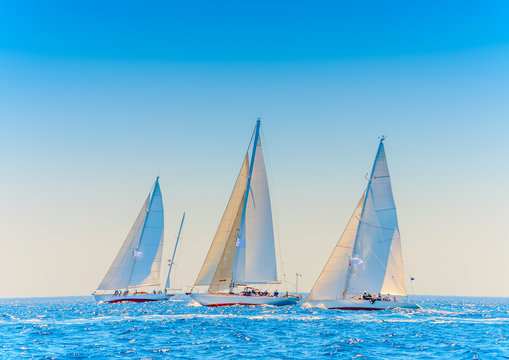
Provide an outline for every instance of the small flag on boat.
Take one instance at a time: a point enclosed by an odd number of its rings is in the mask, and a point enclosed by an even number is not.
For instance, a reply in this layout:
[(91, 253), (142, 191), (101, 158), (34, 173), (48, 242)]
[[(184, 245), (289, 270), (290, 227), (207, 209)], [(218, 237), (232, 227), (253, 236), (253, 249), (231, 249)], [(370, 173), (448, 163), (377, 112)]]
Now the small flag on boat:
[(240, 239), (242, 238), (237, 238), (236, 241), (236, 247), (243, 247), (243, 249), (246, 245), (246, 244), (245, 240)]
[(132, 255), (134, 257), (140, 257), (142, 254), (143, 253), (137, 250), (133, 250)]
[(349, 266), (355, 265), (359, 265), (364, 263), (364, 261), (362, 259), (358, 258), (351, 258), (349, 261)]

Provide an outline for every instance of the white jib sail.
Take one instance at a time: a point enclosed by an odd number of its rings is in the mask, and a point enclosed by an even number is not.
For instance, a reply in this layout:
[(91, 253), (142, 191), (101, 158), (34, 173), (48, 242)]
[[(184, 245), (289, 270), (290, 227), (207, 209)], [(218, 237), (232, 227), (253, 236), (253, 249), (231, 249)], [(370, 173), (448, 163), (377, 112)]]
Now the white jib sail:
[(272, 217), (270, 198), (267, 177), (260, 138), (256, 145), (254, 161), (251, 165), (253, 167), (250, 187), (247, 204), (244, 224), (245, 228), (241, 230), (241, 237), (240, 241), (244, 246), (237, 247), (237, 256), (235, 272), (235, 284), (255, 284), (277, 282), (278, 278)]
[[(246, 188), (249, 169), (248, 154), (245, 158), (228, 203), (205, 260), (197, 278), (194, 286), (201, 286), (210, 285), (218, 268), (218, 266), (223, 256), (230, 254), (231, 250), (235, 250), (235, 241), (238, 235), (238, 230), (239, 224), (235, 225), (238, 212), (242, 210), (244, 194)], [(230, 284), (233, 267), (233, 260), (222, 266), (217, 276), (217, 281), (223, 284), (223, 289), (227, 289)], [(213, 291), (218, 291), (218, 287), (214, 287)]]
[(123, 289), (141, 286), (160, 286), (160, 274), (163, 239), (164, 221), (162, 197), (158, 181), (157, 179), (154, 187), (144, 204), (132, 228), (112, 264), (98, 288), (98, 290), (110, 290)]
[[(363, 259), (363, 263), (354, 266), (350, 266), (348, 275), (346, 292), (350, 294), (359, 294), (365, 291), (372, 293), (384, 292), (389, 289), (389, 282), (385, 280), (390, 278), (393, 284), (397, 284), (398, 289), (396, 292), (396, 286), (391, 285), (389, 294), (400, 295), (405, 295), (403, 267), (396, 210), (391, 187), (390, 177), (387, 165), (383, 143), (381, 140), (368, 187), (366, 191), (364, 206), (352, 257)], [(383, 284), (387, 284), (385, 290)]]
[(359, 223), (361, 212), (364, 201), (364, 195), (363, 195), (338, 242), (329, 259), (308, 296), (306, 300), (332, 300), (342, 298), (346, 285), (346, 277), (351, 257)]

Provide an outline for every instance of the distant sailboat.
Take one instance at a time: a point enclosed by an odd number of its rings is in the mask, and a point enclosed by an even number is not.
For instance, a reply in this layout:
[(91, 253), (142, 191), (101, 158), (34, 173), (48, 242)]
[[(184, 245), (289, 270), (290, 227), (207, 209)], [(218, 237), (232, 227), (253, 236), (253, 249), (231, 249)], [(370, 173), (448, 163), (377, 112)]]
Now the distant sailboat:
[(405, 301), (395, 296), (402, 297), (406, 296), (401, 245), (396, 211), (386, 159), (382, 137), (380, 142), (368, 185), (331, 256), (307, 298), (306, 302), (316, 306), (323, 306), (330, 309), (357, 310), (379, 310), (395, 308), (419, 308), (416, 304)]
[(259, 118), (254, 131), (253, 149), (250, 163), (248, 153), (246, 155), (229, 201), (204, 263), (193, 287), (208, 286), (207, 293), (192, 293), (191, 297), (202, 305), (211, 306), (244, 305), (289, 305), (297, 302), (296, 298), (284, 296), (272, 296), (263, 292), (259, 293), (252, 289), (245, 289), (241, 294), (233, 291), (254, 284), (278, 284), (278, 279), (271, 206), (267, 178), (259, 132), (261, 127)]
[[(171, 267), (168, 271), (165, 288), (161, 290), (161, 262), (163, 247), (164, 216), (161, 190), (159, 186), (158, 177), (133, 226), (116, 257), (98, 288), (93, 294), (96, 301), (109, 303), (126, 302), (141, 302), (166, 300), (173, 294), (167, 294)], [(178, 237), (175, 248), (178, 244)]]

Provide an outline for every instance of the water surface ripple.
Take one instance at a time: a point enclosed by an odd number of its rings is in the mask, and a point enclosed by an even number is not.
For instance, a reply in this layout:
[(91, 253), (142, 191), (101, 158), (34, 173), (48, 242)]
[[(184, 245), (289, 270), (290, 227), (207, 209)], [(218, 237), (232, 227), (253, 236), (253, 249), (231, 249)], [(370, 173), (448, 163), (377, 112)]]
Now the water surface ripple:
[(209, 308), (198, 306), (182, 294), (173, 301), (150, 303), (96, 304), (92, 297), (0, 299), (0, 359), (73, 359), (96, 358), (121, 359), (190, 359), (235, 359), (240, 357), (251, 359), (300, 359), (337, 357), (348, 359), (509, 359), (509, 298), (431, 297), (413, 297), (424, 309), (415, 311), (402, 310), (375, 312), (355, 312), (309, 308), (302, 304), (289, 307), (239, 307)]

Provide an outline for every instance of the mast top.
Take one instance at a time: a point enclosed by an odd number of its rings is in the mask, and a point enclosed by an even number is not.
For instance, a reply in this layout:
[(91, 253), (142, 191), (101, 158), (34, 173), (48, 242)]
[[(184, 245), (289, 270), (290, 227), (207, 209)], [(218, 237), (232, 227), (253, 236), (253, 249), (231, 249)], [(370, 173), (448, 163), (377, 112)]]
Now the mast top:
[(261, 117), (257, 117), (257, 125), (259, 126), (261, 122)]
[(386, 138), (386, 136), (384, 135), (382, 135), (378, 138), (380, 139), (380, 143), (384, 143), (383, 142)]

